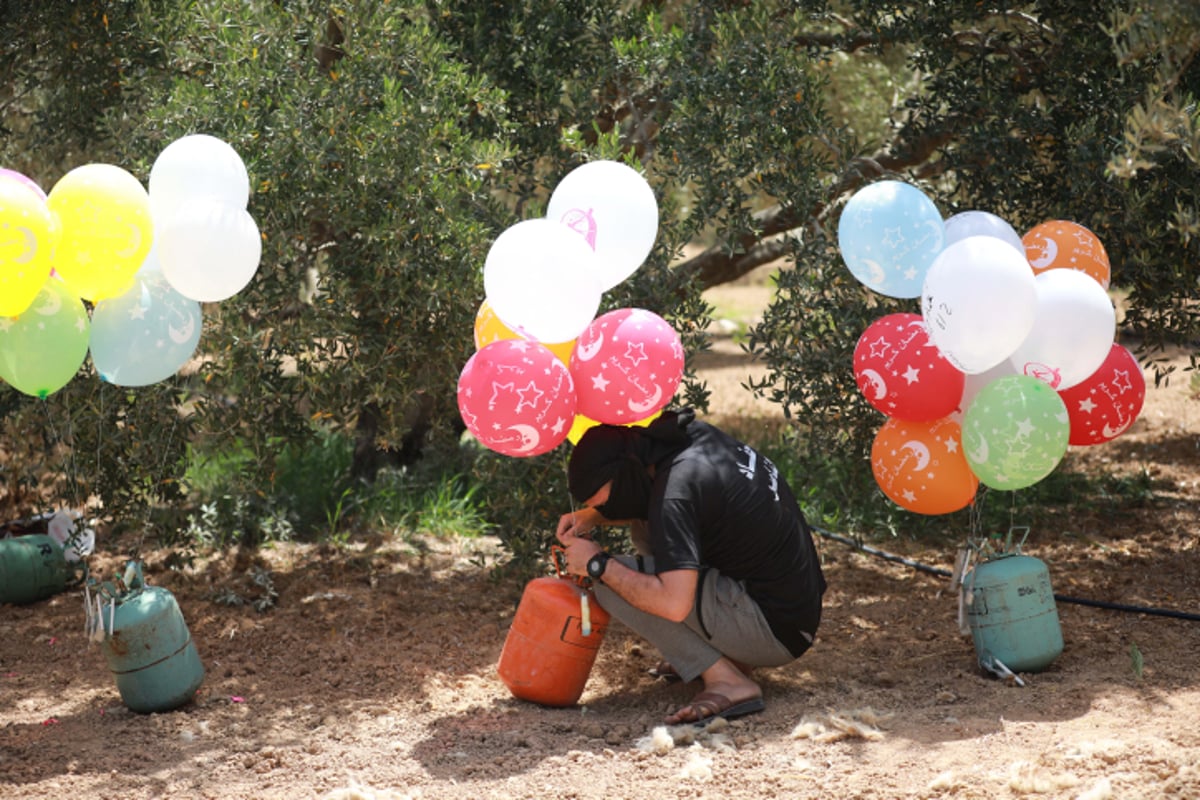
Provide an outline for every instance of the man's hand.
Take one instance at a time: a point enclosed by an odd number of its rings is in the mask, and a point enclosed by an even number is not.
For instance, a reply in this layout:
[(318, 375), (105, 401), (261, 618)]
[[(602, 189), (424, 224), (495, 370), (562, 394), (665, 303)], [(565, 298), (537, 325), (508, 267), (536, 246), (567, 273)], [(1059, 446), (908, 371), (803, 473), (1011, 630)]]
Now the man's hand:
[(573, 539), (584, 536), (596, 527), (603, 519), (602, 515), (594, 508), (587, 507), (571, 512), (562, 515), (557, 526), (556, 537), (565, 546), (569, 546)]
[(570, 575), (587, 576), (587, 565), (589, 560), (602, 549), (599, 544), (583, 537), (573, 537), (564, 542), (564, 549), (566, 565), (566, 570)]

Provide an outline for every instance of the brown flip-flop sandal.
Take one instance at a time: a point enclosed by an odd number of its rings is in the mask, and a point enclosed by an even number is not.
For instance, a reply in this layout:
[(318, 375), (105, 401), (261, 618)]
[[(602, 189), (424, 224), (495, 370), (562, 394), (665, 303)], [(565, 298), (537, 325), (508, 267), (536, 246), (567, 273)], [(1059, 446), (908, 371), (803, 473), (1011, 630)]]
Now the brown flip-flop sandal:
[[(666, 720), (668, 724), (678, 725), (683, 724), (704, 725), (717, 716), (730, 720), (761, 712), (766, 708), (761, 696), (735, 703), (725, 696), (715, 692), (704, 691), (692, 698), (688, 705), (678, 710)], [(670, 720), (685, 710), (691, 710), (691, 719)]]

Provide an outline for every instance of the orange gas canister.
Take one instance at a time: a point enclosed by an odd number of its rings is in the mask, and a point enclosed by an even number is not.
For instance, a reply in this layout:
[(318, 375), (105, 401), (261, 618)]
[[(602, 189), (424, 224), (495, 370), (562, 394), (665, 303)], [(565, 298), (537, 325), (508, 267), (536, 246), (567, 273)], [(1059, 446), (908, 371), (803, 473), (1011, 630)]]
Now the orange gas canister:
[(498, 665), (499, 676), (515, 697), (548, 706), (562, 707), (574, 705), (581, 696), (611, 617), (596, 602), (591, 592), (572, 578), (560, 577), (538, 577), (527, 584), (506, 639)]

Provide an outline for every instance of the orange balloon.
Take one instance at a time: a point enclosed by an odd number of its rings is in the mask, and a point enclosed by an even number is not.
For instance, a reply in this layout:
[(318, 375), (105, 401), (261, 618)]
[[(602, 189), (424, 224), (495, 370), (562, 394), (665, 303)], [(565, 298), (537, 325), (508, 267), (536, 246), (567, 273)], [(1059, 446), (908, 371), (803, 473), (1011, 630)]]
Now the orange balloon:
[[(477, 351), (496, 341), (523, 338), (517, 333), (511, 330), (496, 314), (488, 302), (484, 300), (477, 313), (474, 328), (474, 340)], [(575, 345), (575, 340), (561, 343), (549, 343), (539, 342), (553, 353), (565, 365), (569, 366), (570, 357)]]
[(1107, 289), (1111, 279), (1110, 263), (1103, 244), (1089, 229), (1076, 223), (1063, 220), (1052, 220), (1040, 224), (1029, 230), (1022, 238), (1027, 258), (1035, 274), (1057, 268), (1075, 269), (1089, 275)]
[(970, 469), (963, 451), (960, 424), (947, 417), (933, 422), (909, 422), (893, 418), (888, 420), (877, 433), (871, 452), (872, 470), (878, 485), (888, 498), (907, 510), (928, 515), (946, 514), (962, 509), (972, 501), (978, 488), (978, 479)]
[[(576, 415), (572, 426), (568, 433), (567, 438), (572, 445), (578, 444), (579, 440), (587, 430), (601, 423), (583, 415)], [(628, 426), (646, 427), (663, 413), (661, 409), (650, 416), (640, 420), (625, 424)]]

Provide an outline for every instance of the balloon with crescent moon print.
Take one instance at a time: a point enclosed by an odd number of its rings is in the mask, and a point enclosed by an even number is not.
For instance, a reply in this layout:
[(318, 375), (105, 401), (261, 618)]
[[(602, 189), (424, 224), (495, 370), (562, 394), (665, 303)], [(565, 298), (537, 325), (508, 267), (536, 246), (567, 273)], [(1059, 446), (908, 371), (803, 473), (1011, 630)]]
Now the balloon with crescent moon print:
[(979, 483), (968, 465), (961, 446), (961, 431), (958, 423), (948, 418), (933, 421), (913, 422), (893, 418), (888, 420), (876, 434), (871, 453), (872, 470), (877, 484), (888, 498), (906, 510), (929, 515), (946, 514), (962, 509), (974, 498)]
[(56, 217), (59, 233), (53, 259), (54, 271), (81, 297), (92, 302), (121, 294), (127, 290), (150, 250), (154, 233), (147, 192), (133, 175), (115, 165), (95, 163), (77, 167), (66, 174), (52, 188), (47, 199), (48, 207)]
[(60, 279), (52, 277), (45, 281), (30, 307), (18, 317), (0, 317), (0, 377), (23, 393), (34, 397), (45, 398), (62, 388), (73, 378), (86, 358), (90, 321), (85, 307), (75, 292)]
[(1083, 381), (1059, 393), (1067, 408), (1070, 427), (1069, 443), (1078, 446), (1090, 446), (1110, 441), (1129, 430), (1141, 411), (1145, 400), (1146, 386), (1143, 371), (1133, 354), (1124, 346), (1114, 342), (1106, 359), (1095, 372)]
[(1015, 490), (1033, 485), (1051, 473), (1067, 451), (1070, 419), (1064, 402), (1050, 386), (1037, 378), (1024, 375), (1011, 375), (996, 380), (984, 387), (976, 396), (966, 412), (962, 428), (964, 451), (970, 467), (982, 483), (994, 489)]
[(1077, 384), (1093, 373), (1109, 354), (1116, 330), (1116, 319), (1114, 306), (1106, 291), (1092, 278), (1076, 270), (1055, 269), (1040, 273), (1035, 277), (1036, 295), (1034, 324), (1030, 332), (1009, 358), (1016, 372), (1040, 378), (1056, 390), (1061, 391)]
[(1105, 248), (1097, 236), (1089, 229), (1077, 223), (1065, 220), (1051, 220), (1040, 224), (1026, 232), (1022, 238), (1027, 259), (1036, 275), (1052, 269), (1071, 269), (1087, 274), (1107, 290), (1111, 279), (1111, 267)]
[(666, 321), (655, 313), (643, 309), (625, 308), (609, 312), (592, 321), (577, 340), (570, 367), (578, 395), (579, 413), (603, 424), (628, 424), (651, 416), (669, 403), (683, 378), (684, 354), (680, 337)]
[(177, 373), (194, 354), (201, 336), (202, 314), (200, 303), (178, 293), (166, 278), (153, 250), (144, 266), (135, 276), (133, 286), (120, 296), (99, 301), (93, 311), (90, 341), (90, 349), (93, 365), (102, 380), (116, 385), (134, 387), (157, 383)]
[(853, 357), (855, 378), (864, 396), (872, 406), (889, 417), (915, 421), (928, 421), (942, 418), (954, 411), (962, 395), (965, 375), (944, 358), (932, 340), (921, 316), (913, 313), (894, 313), (881, 318), (870, 325), (859, 338)]
[(521, 339), (500, 340), (482, 347), (468, 360), (459, 377), (457, 395), (460, 414), (468, 430), (480, 444), (500, 454), (516, 457), (530, 457), (549, 452), (565, 440), (575, 418), (577, 402), (573, 380), (567, 367), (547, 347)]
[(944, 244), (944, 224), (936, 205), (924, 192), (912, 185), (899, 181), (886, 180), (874, 183), (857, 191), (846, 204), (838, 223), (838, 241), (842, 257), (852, 274), (868, 288), (890, 297), (912, 298), (920, 295), (925, 274)]
[(54, 224), (44, 196), (36, 193), (16, 177), (0, 176), (0, 316), (10, 317), (18, 315), (28, 308), (49, 276), (51, 269), (50, 256), (52, 251)]

